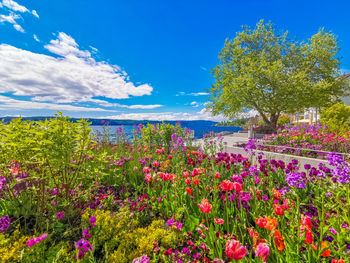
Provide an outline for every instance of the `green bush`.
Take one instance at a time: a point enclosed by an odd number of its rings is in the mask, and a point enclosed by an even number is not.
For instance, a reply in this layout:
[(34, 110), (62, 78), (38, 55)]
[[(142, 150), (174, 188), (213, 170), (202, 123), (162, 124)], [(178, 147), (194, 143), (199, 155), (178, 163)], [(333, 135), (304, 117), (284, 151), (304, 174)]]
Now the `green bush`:
[(277, 125), (280, 126), (284, 126), (290, 123), (291, 121), (290, 116), (288, 115), (281, 115), (278, 120)]
[(350, 106), (345, 105), (345, 104), (340, 102), (326, 109), (321, 112), (321, 118), (320, 122), (328, 127), (328, 129), (334, 132), (341, 132), (346, 131), (350, 129)]

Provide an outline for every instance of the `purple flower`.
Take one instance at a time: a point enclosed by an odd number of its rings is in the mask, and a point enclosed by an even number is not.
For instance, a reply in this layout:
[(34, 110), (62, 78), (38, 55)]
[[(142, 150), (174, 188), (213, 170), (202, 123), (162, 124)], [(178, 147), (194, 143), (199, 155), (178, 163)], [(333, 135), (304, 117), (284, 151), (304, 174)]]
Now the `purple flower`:
[(289, 184), (290, 187), (301, 188), (306, 188), (305, 179), (305, 174), (296, 172), (291, 172), (287, 174), (286, 175), (285, 181)]
[(310, 164), (306, 164), (305, 163), (304, 168), (307, 170), (311, 169), (311, 165)]
[(0, 232), (4, 232), (8, 230), (10, 226), (11, 222), (9, 216), (6, 215), (6, 216), (1, 217), (0, 220)]
[(247, 202), (251, 199), (251, 195), (249, 193), (245, 192), (241, 192), (240, 194), (241, 198), (241, 201), (246, 201)]

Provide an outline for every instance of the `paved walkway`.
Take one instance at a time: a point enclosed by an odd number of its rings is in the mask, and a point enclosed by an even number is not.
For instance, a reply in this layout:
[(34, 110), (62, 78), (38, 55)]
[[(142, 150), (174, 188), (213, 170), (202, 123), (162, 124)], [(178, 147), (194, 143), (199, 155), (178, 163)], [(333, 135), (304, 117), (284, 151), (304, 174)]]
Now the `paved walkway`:
[[(264, 158), (269, 159), (281, 160), (287, 163), (291, 162), (294, 159), (298, 160), (300, 169), (304, 171), (304, 164), (310, 164), (315, 167), (319, 167), (317, 166), (321, 163), (327, 164), (325, 165), (328, 166), (326, 160), (311, 158), (305, 157), (273, 152), (262, 151), (258, 150), (254, 150), (256, 156), (252, 156), (253, 162), (257, 162), (257, 157), (259, 152), (263, 152)], [(247, 153), (244, 150), (244, 148), (236, 147), (236, 144), (244, 143), (248, 142), (248, 138), (247, 133), (233, 133), (235, 134), (227, 135), (223, 136), (224, 148), (224, 152), (236, 154), (240, 154), (245, 157), (249, 157)], [(203, 143), (204, 143), (203, 139), (199, 139), (201, 140), (197, 140), (195, 144), (199, 146), (199, 147), (203, 147)], [(216, 150), (219, 151), (219, 149)]]

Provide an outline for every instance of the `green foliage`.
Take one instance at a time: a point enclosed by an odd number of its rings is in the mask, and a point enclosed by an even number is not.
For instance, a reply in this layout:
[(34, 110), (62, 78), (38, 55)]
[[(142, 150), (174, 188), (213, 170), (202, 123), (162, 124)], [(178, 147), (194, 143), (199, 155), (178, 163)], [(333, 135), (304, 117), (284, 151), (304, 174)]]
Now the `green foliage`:
[(245, 126), (246, 122), (247, 124), (248, 119), (236, 119), (238, 120), (231, 121), (227, 121), (216, 124), (215, 126), (232, 126), (241, 127)]
[[(0, 169), (5, 177), (7, 182), (7, 190), (2, 192), (3, 199), (1, 204), (3, 209), (2, 213), (12, 215), (21, 218), (26, 221), (34, 217), (36, 226), (41, 226), (44, 219), (42, 213), (47, 207), (47, 203), (54, 201), (59, 202), (60, 206), (52, 209), (62, 209), (72, 205), (70, 201), (73, 196), (69, 193), (78, 185), (83, 182), (86, 175), (85, 164), (86, 158), (92, 154), (91, 146), (94, 144), (91, 137), (91, 129), (87, 126), (90, 124), (83, 119), (74, 124), (68, 117), (64, 117), (60, 114), (55, 118), (48, 120), (35, 122), (23, 121), (20, 118), (12, 120), (8, 125), (0, 124)], [(48, 189), (55, 189), (61, 194), (54, 197), (49, 195)], [(70, 211), (74, 214), (74, 208)]]
[(100, 210), (94, 211), (87, 211), (83, 216), (83, 220), (86, 226), (89, 226), (88, 221), (90, 216), (94, 215), (96, 218), (96, 226), (92, 231), (92, 241), (95, 245), (95, 250), (94, 254), (104, 254), (106, 262), (130, 262), (134, 259), (145, 254), (152, 255), (155, 241), (156, 242), (165, 248), (173, 246), (181, 242), (180, 236), (174, 231), (165, 228), (165, 222), (162, 220), (155, 220), (148, 226), (139, 227), (139, 223), (127, 209), (123, 209), (120, 213), (114, 213), (110, 211), (104, 211)]
[(332, 34), (321, 29), (307, 41), (299, 43), (288, 38), (288, 32), (277, 33), (272, 24), (260, 21), (253, 30), (248, 27), (243, 27), (243, 31), (238, 33), (233, 40), (226, 40), (225, 45), (219, 55), (220, 63), (213, 70), (215, 81), (210, 91), (211, 95), (211, 102), (208, 107), (216, 114), (222, 113), (227, 117), (232, 118), (238, 113), (248, 109), (254, 109), (258, 111), (265, 123), (276, 129), (277, 120), (282, 112), (294, 113), (308, 107), (321, 107), (329, 104), (338, 96), (343, 95), (343, 82), (337, 78), (339, 74), (339, 62), (336, 56), (338, 52), (337, 38)]
[(320, 122), (328, 127), (331, 131), (340, 132), (348, 131), (350, 128), (350, 106), (348, 106), (343, 103), (337, 103), (328, 108), (327, 108), (321, 112), (321, 118)]
[(176, 137), (181, 137), (184, 141), (187, 146), (191, 146), (191, 135), (189, 130), (185, 128), (181, 128), (181, 125), (178, 123), (174, 126), (170, 124), (164, 124), (166, 123), (158, 124), (151, 124), (149, 123), (145, 126), (139, 125), (137, 131), (134, 131), (134, 137), (133, 144), (140, 145), (150, 147), (164, 147), (168, 153), (173, 143), (173, 137), (172, 139), (173, 134), (176, 134)]
[(290, 123), (291, 121), (290, 116), (288, 115), (281, 115), (278, 120), (277, 124), (279, 125), (277, 126), (285, 126), (285, 125)]

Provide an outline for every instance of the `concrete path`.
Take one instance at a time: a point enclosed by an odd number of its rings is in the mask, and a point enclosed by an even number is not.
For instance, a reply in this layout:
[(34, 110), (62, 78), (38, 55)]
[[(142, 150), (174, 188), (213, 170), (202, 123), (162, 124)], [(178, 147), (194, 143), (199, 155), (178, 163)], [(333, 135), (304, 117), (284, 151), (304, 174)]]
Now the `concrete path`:
[[(263, 158), (268, 160), (272, 159), (284, 161), (286, 164), (290, 162), (294, 159), (298, 160), (300, 169), (304, 170), (304, 164), (310, 164), (311, 166), (318, 167), (319, 164), (322, 163), (329, 167), (327, 164), (327, 160), (298, 156), (286, 154), (258, 150), (254, 150), (255, 154), (252, 158), (255, 163), (257, 160), (258, 153), (263, 152)], [(240, 154), (245, 157), (251, 157), (245, 152), (244, 148), (235, 146), (238, 144), (247, 143), (248, 139), (247, 133), (235, 133), (230, 135), (223, 135), (224, 148), (224, 152), (236, 154)], [(194, 143), (199, 147), (204, 147), (204, 140), (200, 139)]]

